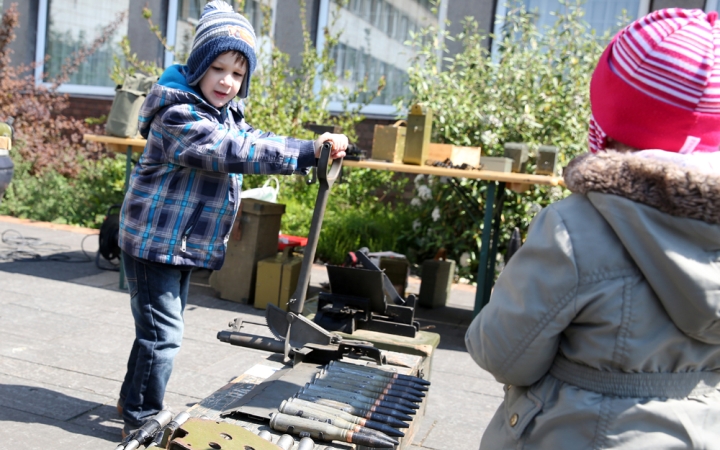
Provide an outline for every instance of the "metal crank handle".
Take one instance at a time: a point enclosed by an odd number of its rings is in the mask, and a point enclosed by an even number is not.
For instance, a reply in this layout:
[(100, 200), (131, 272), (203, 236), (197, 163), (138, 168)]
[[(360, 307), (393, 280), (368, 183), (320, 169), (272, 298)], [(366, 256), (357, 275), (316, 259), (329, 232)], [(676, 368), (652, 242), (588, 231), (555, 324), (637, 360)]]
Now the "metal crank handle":
[(316, 202), (304, 254), (297, 287), (289, 302), (289, 311), (298, 314), (302, 314), (307, 289), (310, 279), (311, 269), (315, 256), (325, 210), (330, 189), (339, 175), (342, 167), (342, 158), (335, 159), (330, 162), (331, 148), (331, 143), (327, 141), (322, 145), (316, 173), (319, 184)]

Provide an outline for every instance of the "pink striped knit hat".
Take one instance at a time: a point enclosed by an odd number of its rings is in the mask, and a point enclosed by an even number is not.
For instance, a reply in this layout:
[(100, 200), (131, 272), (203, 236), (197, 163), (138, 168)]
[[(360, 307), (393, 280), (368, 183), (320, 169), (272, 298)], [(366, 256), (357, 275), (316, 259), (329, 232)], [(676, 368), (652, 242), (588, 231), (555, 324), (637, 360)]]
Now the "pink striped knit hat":
[(589, 130), (589, 147), (593, 153), (604, 150), (607, 137), (639, 149), (659, 149), (676, 153), (715, 152), (720, 149), (720, 23), (716, 24), (717, 12), (705, 13), (701, 10), (671, 8), (656, 11), (632, 23), (616, 35), (604, 52), (593, 74), (590, 87), (590, 96), (592, 113)]

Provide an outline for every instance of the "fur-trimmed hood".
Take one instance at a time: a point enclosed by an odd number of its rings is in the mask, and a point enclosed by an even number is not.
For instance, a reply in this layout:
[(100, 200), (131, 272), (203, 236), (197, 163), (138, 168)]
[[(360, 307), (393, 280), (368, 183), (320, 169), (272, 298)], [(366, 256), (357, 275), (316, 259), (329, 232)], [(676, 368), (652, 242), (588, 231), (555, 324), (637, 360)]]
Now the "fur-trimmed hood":
[(585, 195), (612, 228), (653, 289), (676, 326), (688, 336), (707, 343), (720, 344), (720, 172), (703, 170), (702, 166), (684, 167), (673, 162), (643, 157), (636, 153), (605, 152), (596, 154), (586, 154), (576, 158), (569, 164), (564, 173), (566, 186), (574, 193)]
[(713, 173), (681, 166), (673, 162), (644, 157), (631, 153), (620, 153), (609, 151), (596, 154), (587, 153), (573, 159), (564, 172), (565, 183), (569, 190), (575, 193), (599, 192), (617, 195), (652, 207), (673, 216), (695, 219), (714, 224), (720, 224), (720, 172)]

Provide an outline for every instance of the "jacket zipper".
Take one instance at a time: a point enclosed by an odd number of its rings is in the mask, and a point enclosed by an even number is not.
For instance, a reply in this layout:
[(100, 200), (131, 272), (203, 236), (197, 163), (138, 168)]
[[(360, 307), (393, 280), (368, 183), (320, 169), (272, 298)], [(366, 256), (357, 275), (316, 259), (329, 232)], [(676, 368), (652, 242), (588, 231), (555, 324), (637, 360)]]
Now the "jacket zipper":
[(183, 233), (181, 243), (181, 250), (183, 253), (186, 252), (186, 245), (188, 236), (192, 233), (194, 227), (198, 221), (205, 205), (205, 202), (200, 201), (197, 206), (193, 212)]

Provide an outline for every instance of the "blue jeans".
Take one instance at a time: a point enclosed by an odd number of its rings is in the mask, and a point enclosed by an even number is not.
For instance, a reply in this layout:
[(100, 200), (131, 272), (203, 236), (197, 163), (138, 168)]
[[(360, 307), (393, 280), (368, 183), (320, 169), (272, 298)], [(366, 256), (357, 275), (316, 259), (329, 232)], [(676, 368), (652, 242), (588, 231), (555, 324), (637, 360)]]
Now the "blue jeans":
[(127, 371), (120, 392), (120, 402), (123, 407), (123, 421), (131, 428), (139, 427), (148, 418), (161, 411), (167, 383), (172, 371), (174, 359), (180, 347), (184, 328), (183, 314), (188, 294), (191, 269), (158, 264), (134, 258), (123, 251), (123, 263), (131, 298), (131, 308), (135, 323), (135, 337), (127, 365)]

